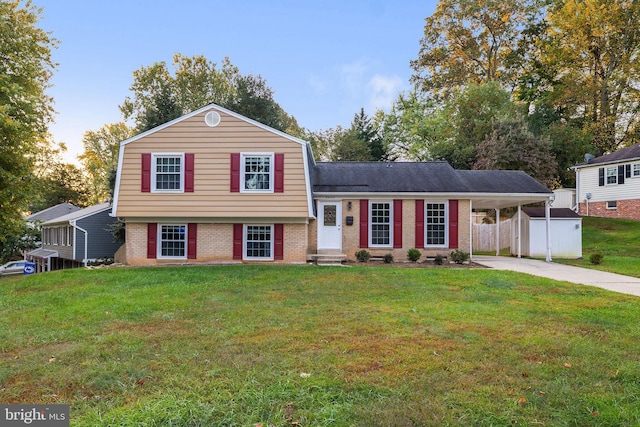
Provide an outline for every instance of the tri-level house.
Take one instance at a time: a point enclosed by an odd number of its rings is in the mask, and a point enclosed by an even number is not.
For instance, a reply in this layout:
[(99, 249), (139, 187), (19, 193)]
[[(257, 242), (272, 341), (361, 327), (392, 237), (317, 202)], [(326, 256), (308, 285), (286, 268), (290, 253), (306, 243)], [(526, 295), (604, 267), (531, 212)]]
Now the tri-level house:
[(586, 156), (587, 162), (572, 167), (576, 173), (576, 194), (578, 205), (578, 214), (585, 216), (590, 216), (633, 219), (640, 220), (640, 143), (599, 157)]
[(408, 249), (417, 248), (426, 256), (445, 255), (455, 248), (471, 252), (471, 214), (473, 209), (496, 209), (551, 200), (552, 193), (534, 179), (520, 171), (458, 171), (445, 162), (395, 163), (374, 162), (316, 163), (308, 142), (286, 134), (215, 105), (210, 105), (131, 138), (121, 143), (112, 215), (126, 223), (126, 249), (119, 258), (131, 265), (189, 262), (277, 262), (302, 263), (325, 255), (342, 256), (352, 260), (357, 249), (366, 248), (374, 256), (393, 255), (396, 260), (405, 260)]

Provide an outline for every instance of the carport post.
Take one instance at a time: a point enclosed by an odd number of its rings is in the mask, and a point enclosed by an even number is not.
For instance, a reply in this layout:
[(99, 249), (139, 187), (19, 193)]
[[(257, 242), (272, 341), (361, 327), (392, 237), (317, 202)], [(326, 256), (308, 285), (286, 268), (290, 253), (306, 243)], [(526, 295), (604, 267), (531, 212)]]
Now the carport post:
[(472, 202), (473, 202), (470, 198), (469, 203), (469, 248), (470, 260), (474, 259), (473, 258), (473, 222), (474, 224), (473, 215), (473, 209)]
[(496, 256), (500, 256), (500, 210), (501, 209), (497, 208), (495, 209), (496, 213)]
[(546, 262), (552, 262), (551, 251), (551, 234), (550, 209), (551, 201), (549, 198), (545, 203), (545, 208), (546, 230), (547, 245), (546, 258)]
[(518, 232), (517, 237), (518, 241), (517, 256), (519, 258), (521, 258), (521, 236), (522, 232), (521, 221), (521, 204), (518, 204)]

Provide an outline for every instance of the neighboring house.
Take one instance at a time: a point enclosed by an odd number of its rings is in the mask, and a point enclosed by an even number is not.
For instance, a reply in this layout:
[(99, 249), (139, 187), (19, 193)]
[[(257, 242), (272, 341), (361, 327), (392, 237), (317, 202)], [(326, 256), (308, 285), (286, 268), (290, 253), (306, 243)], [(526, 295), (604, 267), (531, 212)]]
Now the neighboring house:
[(76, 211), (47, 221), (41, 224), (42, 236), (42, 247), (27, 254), (27, 259), (36, 263), (36, 271), (48, 271), (81, 266), (92, 260), (113, 257), (121, 243), (114, 243), (112, 234), (107, 228), (117, 220), (110, 215), (112, 206), (108, 203), (104, 203)]
[(640, 220), (640, 143), (599, 157), (591, 158), (586, 162), (573, 167), (576, 173), (576, 195), (578, 203), (578, 214), (585, 216), (590, 216), (616, 218), (623, 218)]
[[(522, 256), (533, 257), (545, 257), (547, 244), (546, 237), (546, 214), (544, 208), (526, 207), (521, 210), (521, 224), (518, 228), (517, 213), (512, 217), (511, 226), (511, 255), (517, 255), (519, 247)], [(550, 212), (551, 240), (552, 256), (558, 258), (582, 258), (582, 217), (569, 208), (551, 208)], [(519, 236), (522, 236), (519, 243)]]
[(408, 249), (419, 248), (423, 255), (448, 254), (453, 248), (471, 252), (471, 218), (473, 209), (497, 209), (552, 200), (552, 192), (522, 171), (458, 171), (445, 162), (395, 163), (371, 162), (315, 163), (309, 142), (288, 135), (218, 106), (210, 105), (122, 142), (120, 148), (113, 214), (126, 223), (126, 263), (133, 265), (185, 262), (303, 262), (326, 255), (337, 255), (354, 260), (355, 251), (365, 247), (374, 256), (392, 254), (396, 260), (405, 260)]

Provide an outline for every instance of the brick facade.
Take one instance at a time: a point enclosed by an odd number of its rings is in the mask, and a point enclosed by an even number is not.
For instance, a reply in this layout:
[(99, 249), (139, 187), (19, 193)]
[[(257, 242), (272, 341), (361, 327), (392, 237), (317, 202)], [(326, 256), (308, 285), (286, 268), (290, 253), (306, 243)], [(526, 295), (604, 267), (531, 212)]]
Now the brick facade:
[[(415, 247), (415, 199), (402, 200), (402, 248), (364, 248), (374, 257), (382, 257), (390, 253), (396, 262), (406, 261), (408, 250)], [(342, 253), (346, 255), (348, 260), (356, 260), (355, 253), (361, 249), (359, 244), (360, 238), (359, 224), (360, 212), (360, 204), (358, 199), (344, 199), (342, 203), (343, 222), (342, 227)], [(470, 247), (469, 223), (470, 219), (469, 200), (458, 200), (458, 249), (469, 253)], [(317, 243), (317, 221), (311, 221), (309, 225), (309, 234), (310, 238), (309, 253), (316, 253)], [(448, 256), (452, 249), (446, 248), (418, 248), (421, 252), (423, 257), (432, 256), (439, 254)], [(353, 225), (347, 225), (346, 216), (353, 216)], [(352, 205), (349, 210), (349, 201)]]
[(633, 199), (629, 200), (616, 200), (616, 209), (606, 209), (607, 202), (588, 202), (588, 210), (585, 202), (579, 204), (579, 214), (582, 216), (629, 219), (636, 220), (640, 220), (640, 199)]
[[(233, 259), (233, 224), (199, 223), (197, 235), (197, 259), (182, 260), (151, 259), (147, 258), (147, 223), (128, 223), (126, 234), (126, 253), (122, 257), (122, 261), (130, 265), (152, 265), (185, 262), (192, 262), (201, 263), (210, 262), (214, 263), (239, 262)], [(282, 261), (268, 261), (270, 262), (293, 263), (306, 263), (307, 247), (307, 224), (284, 224), (284, 252)]]

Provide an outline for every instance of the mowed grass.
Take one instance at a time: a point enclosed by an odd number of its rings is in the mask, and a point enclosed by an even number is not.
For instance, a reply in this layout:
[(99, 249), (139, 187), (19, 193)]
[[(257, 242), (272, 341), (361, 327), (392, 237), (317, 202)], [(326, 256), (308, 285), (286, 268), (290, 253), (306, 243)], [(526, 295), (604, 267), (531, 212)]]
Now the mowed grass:
[[(583, 259), (577, 260), (553, 260), (561, 263), (607, 271), (636, 277), (640, 277), (640, 221), (589, 217), (583, 217)], [(590, 256), (595, 253), (601, 253), (605, 256), (601, 265), (591, 265)]]
[(247, 265), (71, 270), (31, 276), (0, 279), (0, 403), (70, 403), (72, 426), (493, 426), (520, 425), (575, 426), (634, 426), (640, 423), (640, 298), (515, 273), (476, 269), (436, 269), (372, 267), (252, 266)]

